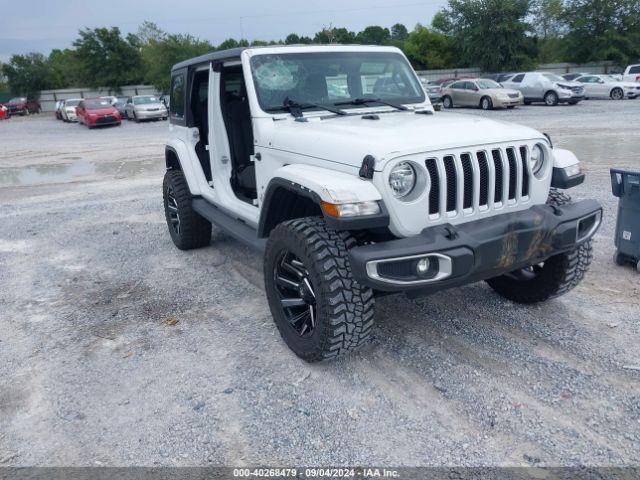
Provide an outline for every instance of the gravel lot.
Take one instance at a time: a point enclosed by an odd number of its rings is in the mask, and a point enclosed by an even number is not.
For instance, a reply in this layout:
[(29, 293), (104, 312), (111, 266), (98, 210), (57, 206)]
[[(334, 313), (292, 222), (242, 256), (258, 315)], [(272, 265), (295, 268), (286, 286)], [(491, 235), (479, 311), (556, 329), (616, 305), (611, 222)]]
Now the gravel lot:
[(306, 365), (285, 347), (273, 325), (262, 287), (261, 257), (216, 231), (210, 248), (184, 254), (172, 246), (160, 203), (166, 123), (132, 124), (92, 131), (42, 115), (0, 123), (0, 465), (30, 466), (155, 465), (455, 465), (484, 466), (637, 465), (640, 457), (640, 372), (622, 367), (640, 365), (640, 276), (632, 269), (612, 265), (616, 202), (611, 195), (608, 170), (611, 166), (638, 168), (640, 100), (623, 102), (595, 101), (555, 108), (532, 106), (510, 111), (481, 112), (472, 110), (439, 113), (446, 116), (467, 113), (527, 124), (550, 134), (557, 145), (575, 150), (589, 173), (587, 183), (574, 190), (575, 198), (595, 197), (605, 205), (606, 220), (595, 241), (595, 263), (585, 282), (569, 295), (540, 306), (523, 307), (501, 299), (482, 283), (442, 293), (417, 302), (396, 295), (378, 300), (374, 341), (356, 354), (329, 364)]

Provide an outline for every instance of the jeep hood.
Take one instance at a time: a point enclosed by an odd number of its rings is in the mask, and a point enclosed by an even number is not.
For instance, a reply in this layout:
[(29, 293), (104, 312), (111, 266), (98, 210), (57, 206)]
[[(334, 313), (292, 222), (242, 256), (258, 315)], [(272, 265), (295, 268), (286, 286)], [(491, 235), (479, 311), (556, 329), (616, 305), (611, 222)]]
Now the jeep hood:
[(302, 122), (290, 118), (275, 121), (270, 147), (288, 152), (353, 166), (359, 168), (365, 156), (372, 155), (376, 160), (376, 170), (382, 170), (386, 161), (404, 155), (463, 147), (469, 147), (495, 143), (536, 139), (546, 139), (542, 134), (532, 128), (505, 122), (490, 120), (477, 116), (437, 112), (431, 116), (412, 112), (379, 113), (377, 120), (364, 119), (362, 115), (314, 117)]

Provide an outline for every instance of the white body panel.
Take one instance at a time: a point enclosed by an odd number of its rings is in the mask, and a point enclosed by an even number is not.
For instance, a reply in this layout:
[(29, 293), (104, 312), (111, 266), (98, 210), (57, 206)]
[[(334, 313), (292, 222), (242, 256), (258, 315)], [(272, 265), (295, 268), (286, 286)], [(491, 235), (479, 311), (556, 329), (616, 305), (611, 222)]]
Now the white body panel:
[(369, 201), (377, 201), (382, 199), (380, 192), (371, 182), (347, 173), (329, 171), (324, 167), (300, 164), (283, 166), (274, 171), (273, 178), (280, 178), (305, 187), (318, 195), (322, 201), (335, 204), (355, 203)]
[(585, 96), (589, 98), (602, 98), (607, 99), (612, 98), (612, 93), (614, 89), (618, 88), (622, 90), (625, 98), (634, 98), (640, 95), (640, 83), (634, 82), (613, 80), (613, 78), (605, 75), (588, 75), (576, 79), (577, 82), (582, 83), (585, 89)]

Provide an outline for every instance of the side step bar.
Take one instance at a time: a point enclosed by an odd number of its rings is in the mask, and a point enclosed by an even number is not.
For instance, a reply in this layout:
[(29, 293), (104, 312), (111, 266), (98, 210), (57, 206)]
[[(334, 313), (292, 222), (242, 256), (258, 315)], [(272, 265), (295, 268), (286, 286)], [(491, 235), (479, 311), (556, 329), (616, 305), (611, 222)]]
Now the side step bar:
[(260, 252), (264, 252), (266, 245), (266, 239), (257, 238), (257, 231), (243, 222), (230, 216), (218, 208), (201, 198), (195, 198), (192, 202), (192, 207), (195, 211), (228, 234), (248, 246)]

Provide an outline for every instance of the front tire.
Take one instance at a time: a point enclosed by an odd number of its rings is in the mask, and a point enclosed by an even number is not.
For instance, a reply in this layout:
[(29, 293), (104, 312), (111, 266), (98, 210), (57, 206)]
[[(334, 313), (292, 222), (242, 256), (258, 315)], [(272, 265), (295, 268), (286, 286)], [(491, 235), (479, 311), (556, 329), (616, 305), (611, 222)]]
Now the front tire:
[(492, 101), (490, 97), (484, 97), (481, 99), (480, 106), (483, 110), (491, 110), (493, 109), (493, 105)]
[(558, 103), (558, 96), (554, 91), (550, 91), (546, 93), (544, 97), (544, 101), (547, 106), (556, 106)]
[[(517, 303), (530, 304), (541, 302), (563, 295), (573, 289), (582, 281), (590, 266), (592, 259), (592, 240), (588, 240), (569, 252), (554, 256), (539, 264), (534, 265), (486, 281), (497, 293), (506, 298)], [(547, 204), (555, 206), (560, 206), (572, 202), (570, 197), (556, 189), (551, 189)]]
[(192, 209), (192, 197), (186, 180), (183, 173), (178, 170), (169, 170), (165, 173), (163, 185), (163, 197), (166, 220), (170, 235), (176, 247), (182, 250), (190, 250), (204, 247), (209, 245), (211, 241), (211, 223)]
[(611, 99), (616, 100), (623, 100), (624, 98), (624, 92), (621, 88), (617, 87), (611, 91), (610, 95)]
[(445, 109), (449, 109), (453, 108), (453, 101), (451, 97), (447, 95), (443, 97), (442, 102), (443, 106)]
[(358, 348), (366, 342), (373, 328), (374, 306), (373, 292), (353, 279), (347, 249), (355, 244), (355, 240), (347, 234), (329, 229), (321, 218), (308, 217), (284, 222), (276, 227), (271, 233), (266, 247), (264, 269), (265, 289), (274, 321), (285, 343), (299, 357), (308, 362), (316, 362), (336, 357)]

